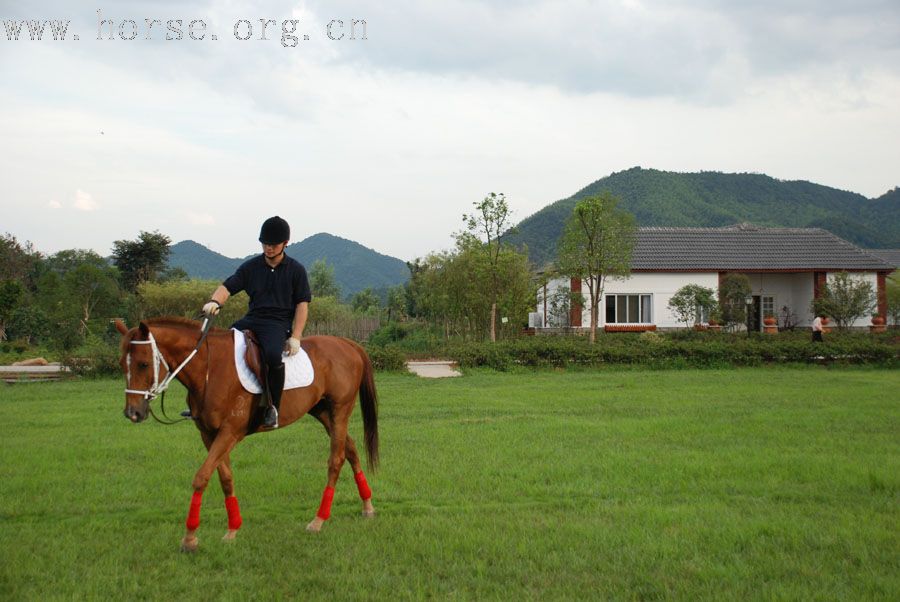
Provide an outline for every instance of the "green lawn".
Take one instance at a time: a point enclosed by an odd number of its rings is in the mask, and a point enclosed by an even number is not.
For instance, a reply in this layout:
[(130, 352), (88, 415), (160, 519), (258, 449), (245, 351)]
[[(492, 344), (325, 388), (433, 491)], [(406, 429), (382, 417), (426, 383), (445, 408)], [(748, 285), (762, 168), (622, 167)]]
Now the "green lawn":
[[(316, 511), (325, 479), (327, 440), (319, 424), (308, 418), (283, 431), (249, 438), (235, 450), (232, 461), (245, 524), (234, 544), (220, 542), (226, 523), (221, 491), (215, 480), (205, 496), (198, 554), (178, 552), (193, 476), (204, 455), (194, 426), (130, 425), (122, 415), (123, 381), (90, 381), (0, 387), (0, 599), (281, 599), (732, 599), (900, 599), (900, 374), (897, 370), (772, 368), (727, 370), (471, 373), (462, 378), (430, 381), (399, 375), (379, 375), (382, 469), (369, 477), (378, 517), (363, 520), (349, 468), (341, 476), (331, 519), (317, 536), (303, 530)], [(168, 397), (173, 414), (183, 406), (181, 394)], [(362, 439), (358, 414), (350, 432)]]

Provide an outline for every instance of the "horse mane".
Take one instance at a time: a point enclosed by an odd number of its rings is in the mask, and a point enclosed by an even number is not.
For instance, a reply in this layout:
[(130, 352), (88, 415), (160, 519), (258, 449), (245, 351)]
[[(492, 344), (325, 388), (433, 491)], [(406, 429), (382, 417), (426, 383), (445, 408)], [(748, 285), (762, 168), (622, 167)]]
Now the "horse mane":
[[(156, 326), (162, 326), (175, 327), (181, 329), (199, 330), (201, 322), (192, 319), (176, 316), (161, 316), (142, 320), (146, 325), (151, 327)], [(135, 326), (122, 338), (121, 345), (121, 350), (123, 353), (127, 351), (129, 345), (138, 333), (139, 329)], [(227, 332), (227, 330), (220, 327), (214, 327), (210, 329), (210, 334), (217, 333)]]

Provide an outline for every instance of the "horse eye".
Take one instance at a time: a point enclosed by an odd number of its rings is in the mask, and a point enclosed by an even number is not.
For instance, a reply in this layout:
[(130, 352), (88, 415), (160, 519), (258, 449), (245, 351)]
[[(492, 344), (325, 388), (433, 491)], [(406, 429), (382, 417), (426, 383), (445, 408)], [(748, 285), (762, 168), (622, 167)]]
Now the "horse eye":
[(149, 367), (149, 364), (146, 362), (139, 362), (138, 365), (140, 368), (145, 369)]

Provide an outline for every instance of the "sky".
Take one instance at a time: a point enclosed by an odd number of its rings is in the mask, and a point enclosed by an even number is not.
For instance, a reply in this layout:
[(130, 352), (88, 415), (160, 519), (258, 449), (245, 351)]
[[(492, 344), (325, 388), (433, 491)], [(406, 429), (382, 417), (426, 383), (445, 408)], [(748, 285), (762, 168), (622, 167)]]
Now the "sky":
[[(515, 222), (609, 174), (635, 166), (680, 172), (709, 171), (764, 173), (783, 180), (807, 180), (875, 198), (900, 184), (900, 3), (895, 0), (695, 0), (500, 1), (442, 0), (213, 2), (187, 1), (104, 2), (0, 0), (0, 184), (0, 228), (46, 254), (69, 248), (88, 248), (108, 256), (115, 240), (136, 238), (140, 231), (160, 231), (176, 242), (190, 238), (232, 258), (256, 252), (259, 224), (276, 213), (291, 222), (293, 242), (324, 231), (407, 261), (452, 246), (452, 234), (463, 227), (462, 216), (490, 192), (505, 193)], [(26, 25), (13, 40), (16, 22), (69, 20), (65, 40), (54, 40), (48, 24), (41, 40), (30, 40)]]

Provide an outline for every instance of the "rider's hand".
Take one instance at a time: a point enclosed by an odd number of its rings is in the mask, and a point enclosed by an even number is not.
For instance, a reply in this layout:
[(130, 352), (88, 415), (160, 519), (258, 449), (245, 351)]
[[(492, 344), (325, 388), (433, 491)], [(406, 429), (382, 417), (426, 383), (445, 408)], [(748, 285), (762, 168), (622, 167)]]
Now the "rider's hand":
[(210, 300), (203, 306), (202, 311), (205, 315), (209, 316), (213, 316), (218, 314), (221, 307), (219, 303), (213, 300)]
[(300, 349), (300, 341), (298, 338), (292, 337), (287, 339), (285, 343), (284, 350), (288, 355), (292, 356), (298, 353)]

